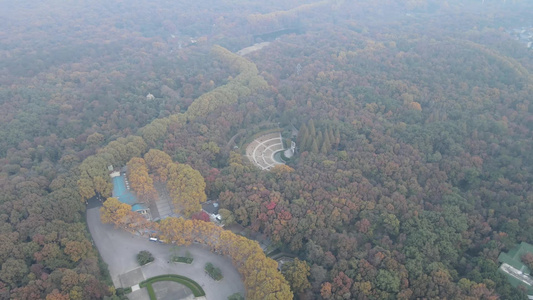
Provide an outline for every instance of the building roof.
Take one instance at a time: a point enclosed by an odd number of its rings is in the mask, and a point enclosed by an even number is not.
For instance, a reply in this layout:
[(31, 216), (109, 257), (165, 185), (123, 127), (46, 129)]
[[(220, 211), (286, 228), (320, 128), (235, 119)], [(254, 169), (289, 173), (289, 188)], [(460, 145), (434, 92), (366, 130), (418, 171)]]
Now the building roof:
[(145, 210), (149, 208), (143, 203), (137, 203), (133, 205), (132, 206), (132, 211), (134, 211)]
[[(523, 285), (527, 290), (529, 295), (533, 295), (533, 287), (531, 284), (527, 284), (525, 281), (533, 280), (529, 275), (531, 271), (521, 260), (522, 256), (527, 253), (533, 253), (533, 246), (527, 243), (523, 242), (521, 244), (512, 249), (507, 253), (501, 252), (497, 260), (502, 263), (502, 267), (500, 267), (500, 271), (504, 273), (508, 279), (509, 282), (514, 286)], [(511, 274), (513, 270), (508, 267), (503, 266), (508, 265), (517, 271), (513, 272), (519, 274)], [(521, 280), (517, 277), (528, 277), (523, 280)]]
[(498, 259), (499, 262), (506, 263), (512, 266), (516, 269), (520, 270), (524, 273), (531, 273), (531, 271), (526, 265), (522, 263), (521, 258), (524, 254), (529, 253), (533, 253), (533, 246), (527, 243), (523, 242), (516, 247), (512, 249), (507, 253), (502, 252), (499, 256)]
[(209, 201), (202, 203), (202, 209), (209, 214), (213, 214), (214, 215), (218, 214), (219, 208), (219, 206), (218, 201)]

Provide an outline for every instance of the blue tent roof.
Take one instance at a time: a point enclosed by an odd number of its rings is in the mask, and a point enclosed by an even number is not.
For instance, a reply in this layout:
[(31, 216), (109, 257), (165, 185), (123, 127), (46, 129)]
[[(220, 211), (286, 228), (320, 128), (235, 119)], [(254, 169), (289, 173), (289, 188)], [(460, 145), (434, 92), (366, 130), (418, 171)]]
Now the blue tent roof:
[(117, 198), (121, 202), (132, 206), (132, 211), (136, 211), (148, 208), (144, 203), (138, 203), (135, 195), (127, 189), (124, 178), (125, 177), (121, 175), (113, 178), (113, 197)]
[(132, 211), (136, 211), (143, 210), (147, 209), (147, 206), (143, 203), (137, 203), (132, 206)]

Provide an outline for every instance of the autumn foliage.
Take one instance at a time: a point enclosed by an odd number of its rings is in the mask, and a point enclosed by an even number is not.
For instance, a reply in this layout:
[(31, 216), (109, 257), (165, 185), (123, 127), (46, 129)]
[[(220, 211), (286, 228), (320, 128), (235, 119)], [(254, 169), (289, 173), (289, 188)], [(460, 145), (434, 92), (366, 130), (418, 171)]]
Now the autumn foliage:
[(100, 209), (100, 218), (103, 223), (113, 224), (116, 228), (124, 228), (130, 231), (142, 228), (148, 229), (149, 228), (153, 228), (157, 224), (152, 223), (147, 220), (140, 214), (136, 212), (132, 211), (132, 207), (128, 204), (122, 203), (116, 198), (110, 197), (105, 201)]
[(528, 252), (521, 256), (521, 261), (531, 270), (533, 270), (533, 254)]
[(155, 181), (166, 182), (168, 178), (168, 166), (173, 162), (170, 156), (164, 152), (156, 149), (151, 149), (143, 156), (150, 173)]
[(282, 273), (289, 283), (293, 292), (300, 293), (307, 289), (311, 287), (308, 278), (310, 274), (310, 268), (308, 264), (304, 261), (302, 261), (295, 257), (294, 261), (285, 263), (282, 267)]
[(202, 211), (195, 213), (191, 215), (191, 219), (194, 220), (200, 220), (205, 222), (209, 222), (210, 221), (210, 217), (209, 216), (206, 212)]
[[(176, 1), (98, 1), (64, 1), (58, 6), (46, 1), (4, 1), (0, 58), (0, 299), (101, 299), (113, 296), (94, 248), (90, 246), (85, 223), (85, 203), (110, 197), (112, 189), (109, 167), (120, 168), (134, 158), (144, 158), (153, 183), (173, 181), (171, 191), (180, 212), (195, 214), (204, 195), (219, 199), (222, 217), (255, 233), (266, 234), (274, 244), (297, 256), (309, 266), (309, 284), (298, 296), (303, 299), (526, 299), (521, 289), (513, 288), (498, 271), (498, 254), (518, 242), (533, 242), (533, 192), (532, 54), (520, 38), (522, 27), (531, 23), (532, 1), (314, 1), (231, 1), (231, 5)], [(281, 172), (260, 172), (244, 158), (243, 147), (256, 132), (278, 128), (285, 139), (296, 140), (298, 152)], [(102, 213), (107, 221), (131, 230), (146, 221), (111, 200)], [(274, 271), (253, 273), (254, 261), (235, 259), (250, 265), (242, 270), (254, 298), (268, 298), (258, 290), (279, 291), (273, 287), (253, 287), (277, 276)], [(273, 43), (244, 57), (231, 52), (261, 40)], [(271, 264), (254, 252), (245, 252), (269, 268)], [(192, 43), (189, 37), (198, 35), (209, 43)], [(167, 166), (176, 164), (174, 176), (171, 180)]]
[(132, 207), (128, 204), (122, 203), (116, 198), (110, 197), (105, 201), (100, 209), (100, 215), (102, 223), (109, 223), (113, 224), (117, 227), (121, 227), (127, 225), (132, 221), (130, 219)]
[(148, 169), (145, 160), (141, 158), (133, 157), (127, 164), (127, 173), (129, 181), (131, 187), (136, 193), (138, 197), (141, 202), (148, 202), (155, 201), (157, 194), (154, 188), (153, 182), (152, 178), (148, 175)]
[(120, 138), (110, 143), (99, 151), (96, 155), (89, 156), (84, 160), (78, 168), (81, 173), (77, 182), (79, 192), (82, 200), (84, 201), (96, 195), (97, 193), (104, 197), (111, 197), (112, 188), (111, 179), (109, 176), (108, 166), (118, 166), (125, 165), (131, 158), (141, 156), (146, 150), (146, 144), (142, 138), (137, 136), (129, 136), (126, 138)]
[(181, 213), (188, 217), (193, 213), (200, 211), (201, 207), (200, 203), (205, 202), (206, 198), (205, 189), (205, 182), (201, 174), (188, 165), (184, 164), (172, 163), (167, 166), (168, 172), (167, 188), (174, 204), (179, 213)]
[(193, 243), (199, 243), (206, 246), (212, 251), (229, 257), (243, 278), (246, 291), (246, 299), (267, 299), (288, 300), (294, 298), (286, 280), (277, 269), (277, 263), (273, 260), (266, 257), (263, 251), (256, 242), (223, 229), (211, 223), (195, 220), (185, 220), (181, 218), (167, 218), (161, 222), (160, 228), (161, 234), (161, 239), (174, 241), (178, 245), (189, 245)]

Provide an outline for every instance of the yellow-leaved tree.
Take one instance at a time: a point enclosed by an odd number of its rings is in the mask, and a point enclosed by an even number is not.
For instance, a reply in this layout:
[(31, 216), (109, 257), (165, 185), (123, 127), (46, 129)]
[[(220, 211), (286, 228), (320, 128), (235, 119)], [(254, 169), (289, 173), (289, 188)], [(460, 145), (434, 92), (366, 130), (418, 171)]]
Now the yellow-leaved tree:
[(138, 157), (134, 157), (127, 163), (128, 175), (129, 180), (131, 188), (136, 192), (141, 202), (147, 202), (154, 201), (157, 195), (153, 185), (153, 179), (149, 176), (147, 167), (144, 159)]
[(233, 264), (243, 278), (246, 291), (246, 299), (259, 300), (269, 299), (276, 300), (290, 300), (294, 298), (287, 281), (277, 269), (278, 265), (276, 261), (266, 256), (258, 243), (219, 227), (212, 223), (205, 222), (198, 220), (185, 220), (181, 218), (165, 218), (161, 223), (159, 228), (161, 234), (160, 238), (166, 240), (173, 241), (178, 245), (189, 245), (194, 242), (206, 245), (212, 251), (227, 256), (232, 260)]
[(282, 272), (284, 276), (287, 280), (291, 286), (292, 290), (296, 293), (300, 293), (307, 289), (311, 287), (308, 278), (310, 274), (310, 268), (308, 264), (304, 261), (302, 261), (297, 258), (294, 261), (286, 263), (282, 266)]
[(172, 163), (168, 165), (168, 175), (167, 188), (178, 213), (181, 213), (188, 218), (191, 214), (201, 210), (201, 203), (206, 201), (205, 187), (206, 187), (205, 181), (200, 172), (185, 164)]
[(409, 108), (413, 110), (420, 111), (422, 110), (421, 105), (417, 102), (414, 101), (409, 104)]
[(122, 203), (116, 198), (110, 197), (103, 203), (103, 207), (100, 208), (100, 215), (102, 223), (109, 223), (113, 224), (117, 227), (124, 226), (130, 222), (129, 218), (132, 207), (128, 204)]
[(150, 174), (152, 174), (153, 179), (160, 182), (166, 182), (168, 178), (168, 165), (172, 163), (172, 159), (169, 155), (162, 151), (154, 149), (150, 149), (144, 156), (144, 158), (148, 167)]

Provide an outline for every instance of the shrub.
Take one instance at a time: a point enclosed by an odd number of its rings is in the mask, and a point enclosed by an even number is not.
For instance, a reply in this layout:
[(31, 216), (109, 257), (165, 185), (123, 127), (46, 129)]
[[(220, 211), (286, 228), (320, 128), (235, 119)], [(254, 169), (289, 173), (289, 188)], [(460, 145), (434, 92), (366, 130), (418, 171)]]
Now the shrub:
[(172, 258), (173, 263), (174, 262), (178, 262), (190, 264), (193, 262), (193, 258), (191, 257), (174, 256)]
[(206, 212), (202, 211), (196, 213), (192, 215), (191, 214), (191, 219), (194, 220), (201, 220), (206, 222), (210, 222), (210, 218), (208, 214)]
[(244, 300), (245, 298), (239, 293), (235, 293), (231, 295), (226, 299), (231, 300)]
[(137, 260), (138, 262), (141, 266), (153, 261), (154, 261), (154, 257), (153, 256), (149, 251), (143, 250), (142, 252), (141, 250), (137, 256)]
[(213, 265), (212, 263), (207, 263), (205, 266), (205, 270), (209, 275), (212, 278), (217, 281), (222, 280), (223, 278), (221, 270)]
[(131, 293), (132, 291), (131, 287), (126, 287), (128, 288), (117, 288), (115, 292), (116, 292), (116, 297), (112, 299), (122, 300), (126, 300), (129, 299), (124, 295)]

